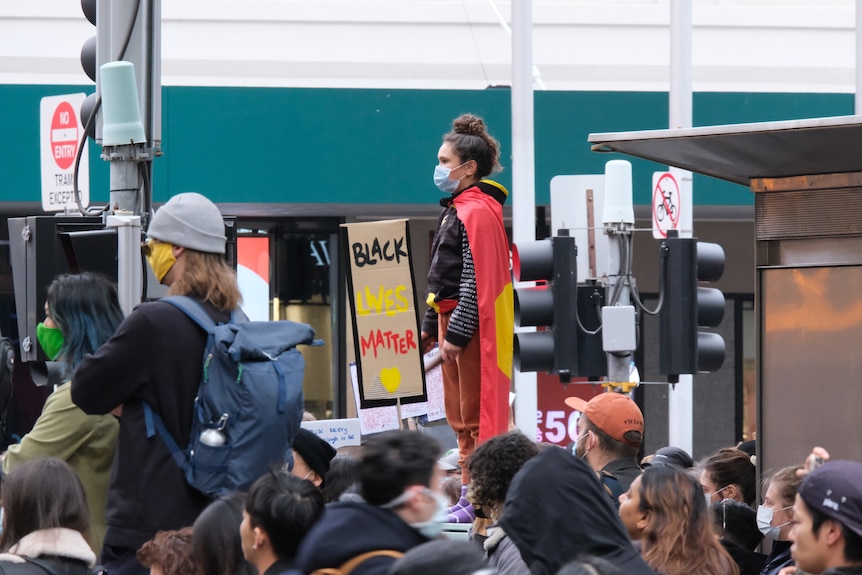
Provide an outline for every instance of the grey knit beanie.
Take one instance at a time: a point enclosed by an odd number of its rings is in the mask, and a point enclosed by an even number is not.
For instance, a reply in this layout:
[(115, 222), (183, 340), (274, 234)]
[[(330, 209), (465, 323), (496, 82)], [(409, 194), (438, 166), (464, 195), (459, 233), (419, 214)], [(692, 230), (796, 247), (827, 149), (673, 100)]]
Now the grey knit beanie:
[(216, 205), (201, 194), (191, 192), (179, 194), (173, 197), (157, 211), (147, 231), (148, 238), (203, 252), (224, 254), (226, 238), (224, 232), (224, 223), (220, 212)]

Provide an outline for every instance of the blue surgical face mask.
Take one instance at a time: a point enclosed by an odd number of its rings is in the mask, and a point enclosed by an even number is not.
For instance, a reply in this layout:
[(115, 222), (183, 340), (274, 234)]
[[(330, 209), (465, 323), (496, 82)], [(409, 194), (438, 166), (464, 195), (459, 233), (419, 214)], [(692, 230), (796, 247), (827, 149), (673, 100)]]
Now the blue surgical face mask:
[[(446, 167), (438, 164), (435, 168), (434, 175), (434, 183), (440, 190), (447, 193), (451, 193), (456, 191), (460, 183), (460, 179), (456, 180), (449, 179), (452, 169)], [(455, 170), (465, 165), (468, 162), (465, 162), (455, 168)]]
[(424, 491), (426, 495), (435, 501), (436, 507), (434, 516), (429, 520), (425, 522), (411, 524), (411, 526), (427, 538), (432, 539), (437, 538), (442, 531), (444, 525), (447, 521), (448, 517), (447, 508), (448, 502), (445, 497), (425, 487)]
[[(772, 522), (774, 514), (774, 510), (761, 504), (757, 510), (756, 519), (757, 525), (764, 537), (774, 540), (778, 540), (780, 528), (790, 523), (789, 521), (777, 526), (773, 526)], [(778, 510), (783, 511), (792, 508), (792, 505)]]

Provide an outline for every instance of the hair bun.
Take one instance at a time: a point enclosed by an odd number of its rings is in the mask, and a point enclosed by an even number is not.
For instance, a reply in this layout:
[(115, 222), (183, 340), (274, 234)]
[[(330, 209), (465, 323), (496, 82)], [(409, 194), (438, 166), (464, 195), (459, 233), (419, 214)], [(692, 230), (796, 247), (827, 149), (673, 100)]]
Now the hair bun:
[(456, 133), (477, 136), (483, 136), (486, 132), (486, 127), (484, 121), (480, 118), (471, 114), (463, 114), (454, 120), (453, 125), (453, 131)]

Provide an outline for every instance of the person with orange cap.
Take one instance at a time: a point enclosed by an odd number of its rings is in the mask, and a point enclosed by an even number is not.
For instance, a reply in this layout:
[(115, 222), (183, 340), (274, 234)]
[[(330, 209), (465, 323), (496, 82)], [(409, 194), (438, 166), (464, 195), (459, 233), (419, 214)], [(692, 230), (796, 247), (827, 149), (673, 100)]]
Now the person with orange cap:
[(637, 455), (643, 439), (644, 424), (642, 412), (635, 402), (625, 395), (613, 392), (608, 392), (594, 397), (589, 401), (576, 397), (566, 398), (566, 404), (582, 414), (578, 422), (578, 436), (573, 449), (574, 455), (588, 463), (601, 477), (605, 486), (610, 492), (615, 501), (621, 493), (627, 491), (635, 478), (641, 474), (642, 470), (637, 461)]

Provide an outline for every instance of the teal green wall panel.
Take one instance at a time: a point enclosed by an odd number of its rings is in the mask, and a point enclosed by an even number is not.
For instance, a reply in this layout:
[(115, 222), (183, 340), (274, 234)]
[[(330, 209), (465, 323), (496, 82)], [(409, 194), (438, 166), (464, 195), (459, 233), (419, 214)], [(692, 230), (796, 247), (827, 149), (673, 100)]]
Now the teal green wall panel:
[[(165, 116), (170, 123), (171, 141), (163, 146), (171, 164), (169, 194), (195, 189), (219, 201), (314, 202), (377, 203), (435, 203), (441, 194), (433, 187), (432, 176), (442, 135), (450, 128), (453, 117), (467, 110), (484, 116), (492, 133), (507, 141), (510, 128), (508, 92), (453, 92), (385, 90), (251, 89), (188, 88), (171, 90), (170, 107)], [(509, 179), (505, 173), (501, 179), (508, 185)]]
[[(440, 196), (431, 179), (441, 138), (455, 117), (467, 111), (484, 117), (492, 134), (501, 142), (503, 170), (496, 179), (511, 187), (511, 126), (510, 91), (506, 88), (481, 91), (167, 87), (163, 89), (162, 115), (163, 155), (154, 164), (154, 201), (161, 202), (182, 191), (199, 191), (220, 202), (435, 204)], [(589, 133), (662, 129), (668, 125), (667, 93), (605, 92), (546, 92), (535, 92), (536, 203), (549, 203), (549, 181), (557, 174), (603, 173), (605, 161), (626, 156), (592, 153), (586, 137)], [(5, 136), (0, 146), (6, 176), (0, 201), (40, 201), (39, 100), (44, 96), (86, 91), (83, 86), (31, 86), (1, 85), (0, 98), (4, 105), (0, 126)], [(778, 94), (698, 93), (694, 95), (694, 123), (698, 126), (842, 115), (853, 113), (853, 96), (845, 94)], [(705, 205), (751, 205), (752, 196), (746, 187), (695, 175), (695, 203)], [(108, 164), (99, 158), (99, 147), (90, 146), (92, 204), (108, 200)], [(649, 204), (651, 173), (666, 167), (633, 159), (635, 204)]]

